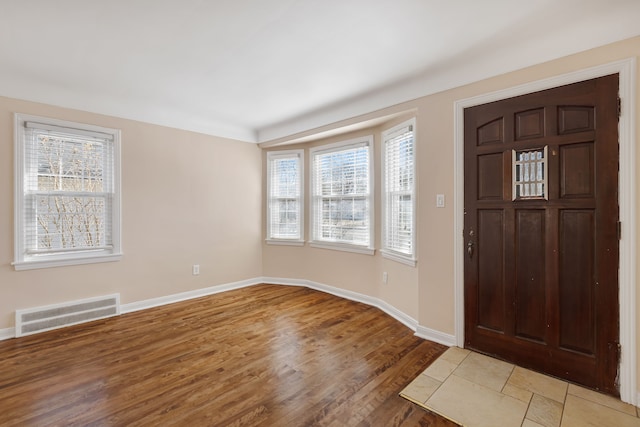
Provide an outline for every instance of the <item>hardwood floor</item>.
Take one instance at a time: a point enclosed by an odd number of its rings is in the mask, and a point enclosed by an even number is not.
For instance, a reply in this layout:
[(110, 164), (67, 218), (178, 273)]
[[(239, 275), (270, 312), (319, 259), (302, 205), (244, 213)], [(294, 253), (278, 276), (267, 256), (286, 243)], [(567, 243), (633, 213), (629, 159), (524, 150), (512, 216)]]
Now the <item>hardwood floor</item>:
[(141, 426), (145, 425), (210, 426), (455, 426), (451, 422), (421, 409), (398, 396), (399, 392), (445, 350), (444, 346), (417, 338), (411, 330), (376, 308), (302, 287), (260, 285), (27, 337), (0, 342), (0, 426), (90, 425), (95, 426)]

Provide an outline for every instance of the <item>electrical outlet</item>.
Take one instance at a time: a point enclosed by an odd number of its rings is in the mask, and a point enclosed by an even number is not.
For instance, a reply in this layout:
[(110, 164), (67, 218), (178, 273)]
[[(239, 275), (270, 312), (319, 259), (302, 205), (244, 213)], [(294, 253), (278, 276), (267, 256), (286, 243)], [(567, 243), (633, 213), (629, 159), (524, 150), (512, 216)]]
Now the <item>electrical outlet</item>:
[(192, 267), (192, 274), (195, 275), (199, 275), (200, 273), (200, 268), (198, 264), (194, 264)]
[(382, 278), (383, 284), (387, 284), (388, 282), (388, 274), (387, 272), (383, 272)]

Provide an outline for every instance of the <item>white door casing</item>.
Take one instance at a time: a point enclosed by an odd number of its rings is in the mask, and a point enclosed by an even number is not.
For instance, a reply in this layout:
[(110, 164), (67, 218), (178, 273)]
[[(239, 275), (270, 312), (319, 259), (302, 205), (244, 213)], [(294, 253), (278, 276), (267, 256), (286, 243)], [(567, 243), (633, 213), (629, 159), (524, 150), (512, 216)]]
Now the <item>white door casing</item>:
[(639, 400), (636, 383), (637, 362), (636, 357), (636, 273), (635, 268), (636, 252), (636, 203), (635, 184), (636, 156), (635, 148), (636, 70), (636, 58), (630, 58), (574, 72), (456, 101), (454, 105), (454, 274), (455, 300), (455, 334), (457, 346), (464, 347), (464, 248), (463, 236), (464, 216), (464, 109), (470, 107), (613, 74), (619, 74), (619, 96), (621, 100), (621, 112), (619, 122), (619, 217), (622, 224), (620, 244), (619, 287), (621, 360), (619, 370), (620, 397), (622, 401), (635, 405)]

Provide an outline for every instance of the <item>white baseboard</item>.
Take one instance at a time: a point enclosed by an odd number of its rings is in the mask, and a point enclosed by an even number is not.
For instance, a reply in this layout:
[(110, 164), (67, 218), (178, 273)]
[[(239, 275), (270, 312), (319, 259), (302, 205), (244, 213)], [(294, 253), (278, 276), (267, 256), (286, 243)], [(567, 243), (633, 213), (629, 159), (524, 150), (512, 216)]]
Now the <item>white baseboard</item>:
[(238, 289), (262, 283), (259, 277), (255, 279), (251, 279), (194, 290), (166, 296), (149, 299), (121, 305), (121, 314), (133, 312), (146, 309), (174, 303), (211, 295), (231, 290)]
[[(255, 278), (242, 281), (234, 282), (180, 293), (120, 305), (120, 314), (124, 314), (169, 304), (188, 300), (232, 290), (246, 287), (262, 283), (261, 278)], [(11, 327), (12, 328), (0, 329), (0, 341), (16, 337), (15, 328)]]
[(9, 339), (14, 338), (15, 338), (15, 327), (10, 327), (12, 328), (0, 329), (0, 341)]
[[(120, 314), (128, 313), (210, 295), (260, 284), (269, 284), (305, 287), (376, 307), (414, 331), (416, 336), (451, 347), (456, 346), (456, 336), (418, 325), (417, 321), (391, 305), (380, 299), (316, 282), (303, 279), (291, 279), (267, 277), (260, 277), (249, 279), (171, 295), (120, 305)], [(15, 338), (15, 328), (0, 329), (0, 341)], [(640, 402), (640, 391), (637, 391), (637, 401)]]
[(301, 286), (327, 293), (343, 298), (362, 303), (378, 308), (403, 324), (415, 332), (417, 325), (417, 321), (386, 302), (377, 298), (358, 293), (338, 288), (317, 282), (301, 279), (289, 279), (283, 278), (263, 277), (261, 283), (300, 286)]
[(448, 334), (438, 331), (422, 326), (418, 326), (416, 332), (416, 336), (445, 345), (451, 347), (456, 346), (456, 336)]
[[(300, 286), (328, 293), (339, 297), (366, 304), (378, 308), (390, 316), (397, 320), (416, 333), (416, 336), (450, 346), (455, 345), (455, 340), (453, 336), (418, 325), (416, 320), (381, 299), (331, 286), (321, 283), (303, 279), (296, 279), (265, 277), (256, 278), (189, 291), (120, 305), (120, 313), (124, 314), (146, 309), (188, 300), (263, 283), (281, 285)], [(0, 340), (15, 338), (15, 328), (0, 329)]]
[(456, 336), (448, 334), (419, 325), (416, 320), (384, 301), (380, 299), (334, 287), (324, 284), (303, 279), (292, 279), (265, 277), (262, 283), (302, 286), (328, 293), (344, 298), (376, 307), (397, 320), (415, 332), (416, 336), (451, 347), (456, 345)]

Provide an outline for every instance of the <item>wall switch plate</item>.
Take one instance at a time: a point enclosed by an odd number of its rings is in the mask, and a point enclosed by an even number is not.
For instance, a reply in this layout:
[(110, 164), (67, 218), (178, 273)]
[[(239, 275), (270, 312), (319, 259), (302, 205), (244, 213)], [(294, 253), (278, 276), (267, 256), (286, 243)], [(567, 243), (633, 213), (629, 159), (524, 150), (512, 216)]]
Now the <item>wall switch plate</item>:
[(444, 208), (445, 206), (445, 195), (443, 194), (437, 194), (436, 197), (436, 207), (439, 208)]
[(386, 284), (388, 283), (388, 274), (387, 272), (383, 272), (382, 279), (383, 283)]

